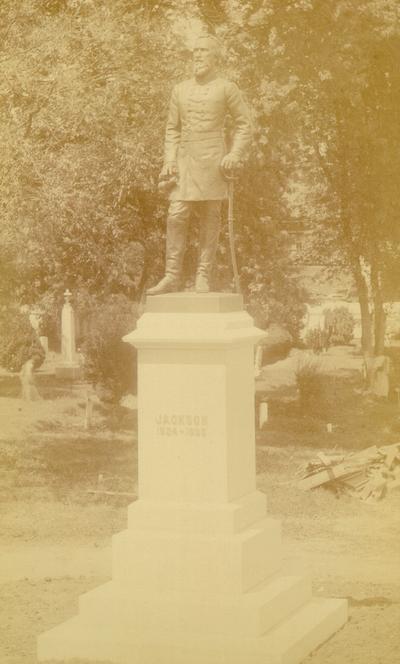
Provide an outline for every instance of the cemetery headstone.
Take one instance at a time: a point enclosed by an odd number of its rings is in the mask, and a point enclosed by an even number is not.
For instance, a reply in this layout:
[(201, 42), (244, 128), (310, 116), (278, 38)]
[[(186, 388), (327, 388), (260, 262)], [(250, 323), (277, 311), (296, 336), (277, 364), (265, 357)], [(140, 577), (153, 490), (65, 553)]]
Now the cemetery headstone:
[(36, 401), (41, 399), (41, 396), (37, 388), (36, 384), (35, 373), (34, 375), (35, 367), (35, 360), (31, 358), (24, 363), (20, 372), (20, 378), (22, 390), (22, 399), (29, 401)]

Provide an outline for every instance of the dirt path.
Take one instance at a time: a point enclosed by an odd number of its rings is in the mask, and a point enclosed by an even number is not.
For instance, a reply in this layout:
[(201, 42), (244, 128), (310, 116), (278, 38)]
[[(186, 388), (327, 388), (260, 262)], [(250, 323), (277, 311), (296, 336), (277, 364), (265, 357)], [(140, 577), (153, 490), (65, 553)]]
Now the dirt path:
[(106, 577), (111, 575), (111, 548), (109, 544), (101, 546), (96, 544), (90, 545), (56, 544), (43, 545), (43, 544), (14, 545), (3, 546), (0, 555), (0, 583), (6, 583), (23, 579), (33, 579), (40, 580), (70, 577)]
[[(398, 627), (400, 619), (400, 590), (399, 565), (393, 560), (390, 566), (383, 566), (377, 558), (365, 557), (360, 565), (355, 552), (339, 555), (335, 551), (327, 552), (327, 539), (313, 540), (308, 543), (285, 538), (286, 560), (284, 564), (286, 571), (298, 571), (299, 566), (309, 571), (313, 579), (314, 594), (322, 596), (346, 596), (349, 600), (349, 621), (345, 627), (306, 660), (307, 664), (395, 664), (398, 660)], [(78, 596), (106, 581), (111, 571), (110, 547), (96, 548), (89, 546), (37, 546), (29, 545), (17, 553), (15, 548), (3, 551), (2, 564), (8, 557), (12, 577), (0, 584), (0, 621), (7, 632), (0, 661), (5, 664), (36, 664), (36, 635), (76, 614)]]
[[(328, 597), (347, 597), (349, 602), (349, 620), (344, 628), (308, 658), (304, 664), (394, 664), (398, 661), (400, 606), (400, 574), (397, 519), (400, 503), (400, 495), (394, 494), (384, 502), (369, 506), (353, 500), (339, 500), (325, 491), (303, 494), (292, 484), (283, 484), (282, 479), (287, 478), (288, 458), (283, 452), (275, 455), (275, 469), (258, 475), (259, 488), (265, 491), (270, 498), (269, 513), (282, 521), (284, 552), (283, 569), (287, 572), (306, 574), (312, 579), (314, 595)], [(73, 515), (77, 516), (76, 505), (64, 506), (57, 509), (58, 528), (52, 540), (50, 528), (42, 541), (7, 541), (0, 554), (2, 575), (0, 586), (0, 619), (7, 628), (2, 661), (8, 664), (36, 664), (36, 638), (38, 634), (76, 614), (79, 595), (107, 581), (111, 573), (111, 531), (123, 528), (127, 508), (118, 508), (119, 514), (111, 525), (110, 520), (113, 511), (103, 506), (80, 508), (82, 523), (90, 526), (91, 533), (76, 530), (75, 537), (68, 529)], [(110, 535), (105, 535), (104, 528), (108, 520)], [(22, 521), (17, 532), (27, 531)]]

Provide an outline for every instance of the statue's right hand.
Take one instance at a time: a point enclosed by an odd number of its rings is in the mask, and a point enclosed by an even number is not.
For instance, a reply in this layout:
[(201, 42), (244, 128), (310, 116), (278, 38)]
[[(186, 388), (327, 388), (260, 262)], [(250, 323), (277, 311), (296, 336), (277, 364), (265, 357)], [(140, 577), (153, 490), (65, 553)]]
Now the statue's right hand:
[(175, 162), (167, 162), (163, 167), (158, 180), (158, 191), (164, 194), (168, 194), (176, 185), (178, 181), (178, 171), (177, 166)]
[(169, 162), (165, 164), (164, 163), (160, 176), (163, 178), (171, 178), (177, 175), (177, 166), (175, 162)]

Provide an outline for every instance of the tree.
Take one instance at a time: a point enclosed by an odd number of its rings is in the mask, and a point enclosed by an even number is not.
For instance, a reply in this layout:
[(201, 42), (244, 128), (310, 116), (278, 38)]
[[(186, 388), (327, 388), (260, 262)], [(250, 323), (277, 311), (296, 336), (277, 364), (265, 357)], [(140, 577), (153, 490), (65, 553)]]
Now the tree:
[(286, 216), (293, 219), (303, 216), (309, 219), (319, 259), (338, 271), (347, 270), (354, 278), (360, 303), (363, 334), (362, 345), (366, 354), (382, 351), (384, 336), (384, 302), (395, 294), (398, 281), (400, 250), (396, 203), (400, 186), (400, 125), (397, 118), (400, 98), (399, 69), (399, 7), (395, 1), (381, 2), (374, 0), (299, 0), (289, 3), (273, 1), (239, 3), (232, 0), (224, 3), (225, 17), (216, 28), (228, 39), (233, 67), (253, 101), (259, 162), (273, 171), (273, 179), (264, 172), (263, 187), (268, 193), (268, 203), (273, 219), (280, 219), (286, 203)]
[[(177, 50), (176, 39), (171, 31), (164, 34), (162, 21), (140, 3), (75, 1), (36, 3), (25, 0), (17, 6), (9, 1), (2, 4), (2, 24), (6, 26), (0, 57), (7, 63), (7, 75), (0, 84), (0, 93), (3, 97), (1, 142), (4, 147), (2, 190), (2, 244), (15, 268), (18, 300), (29, 304), (50, 293), (60, 297), (66, 285), (81, 293), (84, 300), (93, 295), (104, 297), (121, 291), (133, 299), (140, 297), (146, 277), (157, 271), (161, 258), (159, 250), (165, 204), (157, 194), (155, 185), (162, 152), (163, 118), (169, 92), (169, 81), (178, 75), (179, 65), (170, 53)], [(159, 59), (160, 51), (169, 56)]]
[(303, 54), (298, 51), (296, 37), (285, 42), (288, 70), (297, 76), (298, 83), (294, 91), (302, 132), (303, 153), (297, 150), (297, 161), (302, 180), (309, 192), (305, 199), (304, 212), (312, 221), (316, 249), (319, 259), (340, 271), (345, 269), (352, 274), (358, 292), (362, 322), (362, 345), (365, 353), (382, 352), (384, 340), (384, 302), (396, 295), (395, 284), (398, 280), (399, 237), (395, 202), (399, 191), (399, 124), (396, 117), (400, 96), (399, 74), (397, 64), (399, 53), (399, 37), (394, 18), (398, 8), (395, 3), (359, 2), (348, 1), (293, 3), (303, 7), (303, 20), (298, 14), (289, 31), (288, 21), (281, 23), (280, 34), (302, 34)]
[[(146, 284), (162, 271), (166, 202), (157, 195), (156, 182), (161, 163), (165, 116), (172, 82), (185, 76), (188, 62), (183, 38), (175, 29), (176, 22), (185, 20), (209, 25), (218, 20), (228, 40), (228, 68), (247, 93), (252, 104), (257, 101), (257, 90), (250, 94), (255, 78), (251, 73), (256, 47), (255, 43), (240, 63), (244, 41), (237, 50), (229, 49), (234, 39), (235, 11), (221, 5), (191, 1), (162, 3), (127, 1), (49, 0), (39, 6), (31, 0), (24, 0), (17, 6), (8, 0), (1, 7), (4, 30), (0, 56), (7, 62), (7, 77), (0, 82), (0, 92), (7, 103), (2, 108), (2, 143), (5, 147), (4, 176), (0, 193), (3, 204), (2, 240), (15, 276), (15, 298), (24, 303), (43, 301), (44, 305), (61, 302), (65, 286), (75, 290), (77, 309), (86, 310), (98, 299), (104, 301), (109, 295), (121, 293), (138, 300)], [(244, 290), (249, 299), (259, 297), (269, 318), (293, 318), (292, 329), (298, 328), (302, 310), (295, 281), (290, 277), (287, 246), (275, 220), (287, 213), (282, 196), (286, 178), (277, 178), (279, 154), (270, 152), (270, 171), (266, 173), (259, 153), (246, 180), (236, 191), (238, 244)], [(229, 287), (232, 281), (225, 249), (222, 245), (218, 278), (219, 288)], [(279, 86), (269, 96), (281, 98), (286, 88)], [(269, 210), (262, 209), (262, 197), (270, 196)], [(270, 267), (276, 259), (276, 270)]]
[[(395, 256), (400, 257), (399, 235), (397, 229), (397, 213), (394, 203), (400, 185), (399, 176), (400, 159), (399, 142), (400, 136), (398, 124), (395, 119), (395, 107), (400, 99), (399, 75), (393, 61), (395, 51), (400, 56), (400, 46), (387, 39), (380, 43), (370, 40), (364, 53), (362, 80), (358, 81), (358, 91), (353, 81), (352, 89), (347, 98), (342, 96), (340, 102), (333, 90), (334, 82), (330, 84), (330, 98), (332, 125), (334, 139), (320, 160), (330, 194), (328, 239), (341, 249), (345, 263), (349, 266), (357, 287), (361, 311), (363, 336), (362, 343), (365, 354), (382, 353), (384, 344), (384, 302), (396, 293), (393, 287), (397, 269)], [(326, 231), (328, 214), (324, 224)]]

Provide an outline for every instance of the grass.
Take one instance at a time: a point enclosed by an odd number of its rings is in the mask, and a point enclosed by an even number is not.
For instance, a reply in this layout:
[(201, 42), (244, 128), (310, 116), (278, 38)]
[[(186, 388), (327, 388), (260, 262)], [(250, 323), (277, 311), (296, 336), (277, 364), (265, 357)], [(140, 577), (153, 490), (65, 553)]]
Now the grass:
[[(73, 386), (70, 382), (61, 380), (54, 375), (40, 372), (36, 374), (36, 381), (41, 397), (46, 400), (52, 400), (70, 396), (80, 390), (78, 386)], [(21, 394), (21, 384), (18, 374), (4, 374), (0, 376), (0, 397), (19, 398)]]
[[(36, 541), (65, 542), (68, 538), (75, 542), (108, 541), (112, 534), (126, 527), (126, 506), (133, 501), (137, 493), (137, 451), (136, 438), (132, 432), (116, 435), (108, 431), (96, 431), (88, 435), (62, 436), (51, 433), (41, 440), (41, 434), (31, 436), (23, 441), (7, 440), (0, 441), (0, 510), (2, 514), (2, 541), (11, 543)], [(104, 491), (111, 491), (114, 495), (105, 494)]]
[[(0, 385), (2, 433), (0, 441), (0, 501), (10, 504), (15, 500), (23, 503), (53, 501), (81, 504), (99, 503), (99, 494), (88, 494), (89, 490), (110, 490), (116, 492), (134, 493), (137, 473), (136, 413), (120, 406), (112, 412), (100, 403), (94, 403), (92, 427), (87, 432), (84, 427), (87, 385), (81, 384), (72, 385), (51, 375), (38, 373), (37, 378), (38, 387), (42, 400), (35, 402), (25, 402), (20, 399), (20, 385), (18, 376), (0, 375)], [(116, 497), (112, 504), (128, 503), (130, 499)]]
[(14, 441), (2, 441), (0, 448), (0, 471), (2, 476), (0, 500), (12, 500), (24, 495), (25, 499), (30, 497), (37, 489), (42, 497), (45, 489), (49, 498), (60, 500), (68, 498), (69, 501), (88, 502), (87, 490), (96, 488), (99, 484), (99, 476), (102, 476), (101, 485), (115, 491), (133, 491), (136, 473), (136, 444), (125, 437), (108, 439), (102, 439), (95, 436), (82, 438), (77, 437), (72, 440), (49, 437), (42, 442), (30, 439), (22, 446)]
[[(319, 374), (317, 391), (313, 383), (312, 399), (297, 399), (294, 388), (281, 389), (278, 395), (269, 397), (269, 419), (257, 436), (258, 443), (279, 446), (297, 446), (350, 449), (361, 449), (374, 445), (380, 446), (400, 441), (400, 409), (394, 394), (390, 400), (372, 398), (363, 391), (361, 379), (357, 373), (341, 371), (334, 374)], [(327, 423), (333, 423), (333, 433), (327, 433)]]

